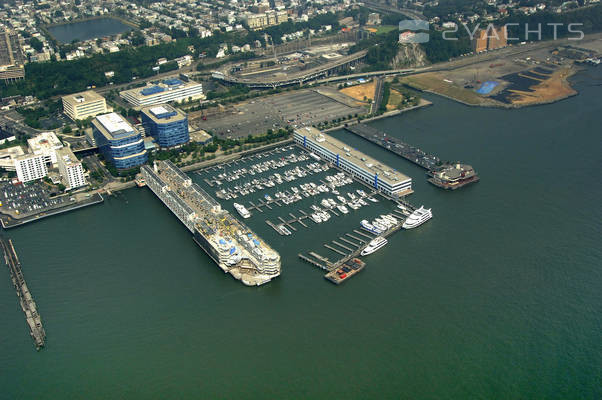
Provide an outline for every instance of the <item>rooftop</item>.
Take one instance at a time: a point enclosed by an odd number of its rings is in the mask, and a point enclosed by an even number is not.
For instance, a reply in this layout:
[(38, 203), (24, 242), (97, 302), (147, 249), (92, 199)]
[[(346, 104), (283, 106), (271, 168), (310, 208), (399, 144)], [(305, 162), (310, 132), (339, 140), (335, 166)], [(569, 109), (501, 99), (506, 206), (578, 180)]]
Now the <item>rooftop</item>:
[(167, 104), (162, 105), (145, 107), (141, 109), (141, 112), (148, 116), (152, 120), (156, 123), (169, 123), (179, 121), (186, 119), (186, 114), (179, 110)]
[(97, 116), (92, 122), (97, 128), (107, 139), (111, 140), (124, 138), (133, 134), (138, 134), (135, 130), (123, 117), (118, 114), (113, 112), (114, 113), (105, 114)]
[(68, 148), (64, 148), (57, 150), (57, 156), (58, 158), (63, 160), (64, 164), (68, 167), (76, 166), (76, 165), (80, 164), (80, 162), (72, 151)]
[(83, 92), (77, 93), (62, 97), (62, 100), (72, 105), (72, 106), (76, 106), (80, 104), (105, 99), (101, 95), (91, 90)]
[(160, 81), (154, 81), (150, 83), (146, 86), (132, 89), (121, 92), (120, 91), (120, 95), (126, 93), (138, 97), (143, 97), (155, 95), (166, 91), (178, 89), (184, 89), (193, 86), (201, 85), (194, 81), (190, 80), (186, 82), (176, 78), (171, 78)]
[(399, 172), (377, 160), (355, 149), (341, 141), (321, 132), (317, 129), (312, 127), (303, 127), (296, 130), (300, 135), (305, 136), (316, 143), (342, 158), (354, 164), (360, 168), (373, 174), (378, 174), (378, 179), (392, 185), (398, 184), (411, 178)]
[(54, 132), (42, 132), (36, 136), (27, 140), (29, 148), (31, 149), (33, 153), (37, 154), (40, 152), (48, 152), (63, 147), (62, 142), (58, 138)]

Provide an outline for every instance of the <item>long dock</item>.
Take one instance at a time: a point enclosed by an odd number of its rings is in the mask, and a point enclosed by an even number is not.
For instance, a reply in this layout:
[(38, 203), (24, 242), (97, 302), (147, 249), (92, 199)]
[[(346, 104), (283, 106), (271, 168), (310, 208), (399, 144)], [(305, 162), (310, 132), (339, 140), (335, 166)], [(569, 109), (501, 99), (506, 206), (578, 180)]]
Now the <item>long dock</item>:
[(25, 314), (28, 325), (37, 350), (44, 346), (46, 335), (42, 323), (41, 318), (37, 310), (36, 304), (28, 288), (22, 273), (21, 265), (19, 261), (15, 250), (11, 240), (1, 236), (0, 241), (4, 254), (5, 261), (9, 270), (13, 284), (15, 288), (22, 309)]
[(441, 161), (436, 155), (429, 154), (418, 148), (388, 135), (384, 132), (365, 124), (355, 124), (357, 125), (347, 126), (344, 129), (371, 142), (429, 171), (435, 168)]

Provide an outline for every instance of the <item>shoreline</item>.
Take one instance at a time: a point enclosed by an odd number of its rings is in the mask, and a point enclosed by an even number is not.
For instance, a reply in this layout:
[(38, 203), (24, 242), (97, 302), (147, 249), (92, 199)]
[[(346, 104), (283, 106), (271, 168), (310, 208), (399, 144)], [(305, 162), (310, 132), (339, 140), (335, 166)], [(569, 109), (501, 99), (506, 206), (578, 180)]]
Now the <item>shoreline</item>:
[(50, 210), (44, 210), (37, 213), (25, 216), (22, 218), (16, 218), (4, 213), (0, 213), (0, 223), (5, 230), (17, 227), (49, 217), (61, 214), (97, 204), (103, 203), (104, 199), (100, 193), (94, 193), (87, 199)]
[(556, 103), (578, 95), (578, 91), (572, 87), (569, 79), (579, 73), (584, 71), (583, 67), (574, 66), (563, 80), (563, 82), (573, 92), (560, 96), (528, 103), (504, 103), (496, 100), (493, 102), (487, 97), (483, 97), (482, 102), (477, 104), (469, 103), (465, 101), (443, 93), (430, 89), (421, 88), (406, 82), (403, 83), (412, 89), (423, 93), (427, 93), (445, 98), (452, 101), (462, 104), (469, 107), (477, 107), (512, 110), (529, 107), (546, 105)]

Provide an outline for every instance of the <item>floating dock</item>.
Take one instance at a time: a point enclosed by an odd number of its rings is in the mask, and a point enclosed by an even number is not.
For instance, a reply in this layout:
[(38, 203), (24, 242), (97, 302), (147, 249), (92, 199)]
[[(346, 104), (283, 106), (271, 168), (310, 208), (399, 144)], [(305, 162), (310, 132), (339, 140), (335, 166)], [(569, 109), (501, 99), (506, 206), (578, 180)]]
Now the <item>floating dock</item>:
[(22, 273), (22, 269), (15, 250), (12, 241), (2, 236), (0, 241), (4, 254), (5, 261), (8, 267), (11, 277), (14, 286), (22, 309), (25, 314), (27, 323), (30, 330), (30, 334), (34, 341), (37, 350), (44, 346), (46, 334), (42, 324), (41, 318), (37, 310), (36, 304), (28, 288)]

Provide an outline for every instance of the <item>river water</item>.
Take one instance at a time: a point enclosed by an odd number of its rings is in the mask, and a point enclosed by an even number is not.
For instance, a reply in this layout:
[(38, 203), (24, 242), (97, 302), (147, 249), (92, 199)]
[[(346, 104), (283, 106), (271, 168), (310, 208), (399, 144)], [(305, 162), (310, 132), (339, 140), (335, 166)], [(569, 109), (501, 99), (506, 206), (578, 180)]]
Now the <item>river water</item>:
[(78, 21), (66, 24), (47, 27), (48, 31), (53, 35), (56, 40), (62, 43), (70, 43), (74, 40), (81, 41), (115, 35), (129, 31), (132, 28), (115, 18), (100, 18), (83, 21)]
[(373, 124), (445, 159), (459, 159), (475, 166), (482, 181), (452, 193), (428, 185), (422, 170), (369, 143), (342, 131), (334, 134), (413, 178), (415, 192), (408, 200), (433, 208), (434, 218), (419, 229), (395, 233), (386, 247), (366, 259), (367, 268), (342, 286), (335, 286), (322, 278), (323, 272), (297, 259), (297, 252), (313, 250), (326, 255), (323, 243), (357, 226), (361, 218), (391, 207), (385, 202), (298, 232), (290, 237), (280, 237), (263, 221), (298, 210), (301, 205), (254, 214), (248, 224), (283, 255), (283, 276), (261, 288), (248, 288), (221, 272), (192, 240), (191, 235), (148, 189), (131, 189), (98, 205), (9, 231), (46, 327), (48, 347), (36, 353), (7, 272), (0, 273), (0, 399), (112, 398), (143, 399), (253, 398), (522, 399), (601, 399), (602, 332), (601, 153), (599, 86), (602, 70), (591, 69), (573, 78), (580, 95), (555, 104), (517, 110), (477, 109), (434, 97), (434, 106)]

